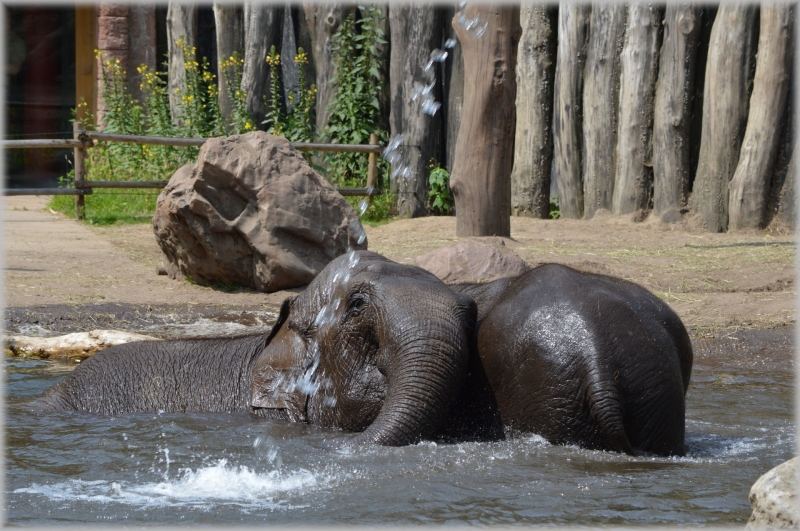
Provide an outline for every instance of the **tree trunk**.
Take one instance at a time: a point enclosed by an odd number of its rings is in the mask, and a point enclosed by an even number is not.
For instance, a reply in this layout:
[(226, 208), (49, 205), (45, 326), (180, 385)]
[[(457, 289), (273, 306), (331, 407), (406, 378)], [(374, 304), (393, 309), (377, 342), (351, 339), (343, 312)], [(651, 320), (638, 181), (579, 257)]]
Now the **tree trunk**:
[[(462, 112), (464, 88), (464, 63), (461, 45), (457, 44), (452, 48), (448, 50), (448, 57), (446, 61), (443, 102), (445, 111), (445, 140), (446, 144), (445, 151), (445, 158), (447, 171), (452, 173), (455, 159), (455, 149)], [(443, 22), (444, 26), (443, 39), (456, 39), (455, 31), (450, 23), (455, 15), (457, 9), (454, 5), (446, 10)]]
[[(430, 83), (423, 72), (431, 52), (442, 45), (442, 11), (440, 7), (421, 4), (391, 4), (389, 14), (391, 37), (390, 77), (391, 89), (390, 130), (392, 136), (403, 134), (402, 156), (404, 165), (412, 172), (409, 178), (398, 177), (393, 185), (393, 190), (396, 194), (398, 213), (401, 217), (416, 217), (426, 215), (428, 211), (428, 167), (431, 160), (440, 161), (443, 144), (443, 112), (436, 112), (432, 117), (421, 110), (422, 96), (412, 103), (412, 95), (416, 87)], [(433, 93), (436, 102), (441, 102), (441, 81), (437, 78)], [(432, 71), (439, 72), (439, 63), (434, 63)]]
[(746, 130), (737, 166), (730, 184), (729, 215), (729, 228), (762, 228), (772, 174), (780, 141), (780, 136), (785, 114), (791, 68), (789, 47), (792, 29), (792, 6), (783, 4), (764, 4), (761, 9), (758, 54)]
[(700, 34), (700, 7), (676, 3), (667, 5), (656, 92), (653, 133), (653, 161), (654, 183), (653, 214), (666, 222), (675, 222), (681, 220), (681, 208), (685, 207), (688, 198), (690, 171), (690, 145), (689, 136), (692, 117), (697, 47)]
[(728, 225), (728, 186), (737, 165), (741, 144), (746, 127), (753, 70), (757, 27), (757, 5), (724, 4), (719, 7), (712, 31), (705, 78), (704, 101), (701, 144), (697, 172), (693, 188), (692, 209), (701, 214), (709, 231), (718, 232), (726, 230)]
[(653, 5), (631, 4), (628, 8), (625, 38), (620, 58), (619, 116), (616, 152), (616, 172), (613, 195), (612, 210), (617, 215), (648, 211), (650, 205), (651, 189), (653, 182), (652, 143), (653, 119), (659, 52), (661, 43), (663, 10)]
[(166, 21), (169, 58), (169, 66), (168, 77), (170, 108), (172, 116), (174, 122), (180, 122), (180, 94), (176, 94), (176, 91), (186, 93), (185, 71), (182, 50), (176, 43), (182, 37), (190, 48), (195, 47), (197, 5), (187, 3), (169, 2)]
[(331, 48), (334, 35), (345, 18), (357, 9), (355, 4), (349, 3), (304, 3), (303, 7), (313, 46), (311, 51), (316, 69), (316, 85), (317, 89), (316, 102), (316, 123), (317, 133), (320, 134), (328, 122), (331, 112), (328, 108), (329, 103), (335, 90), (335, 68), (333, 64)]
[(130, 41), (129, 56), (128, 87), (132, 96), (139, 101), (143, 101), (143, 94), (141, 88), (142, 76), (137, 69), (141, 64), (147, 66), (150, 71), (154, 71), (157, 65), (156, 48), (156, 29), (155, 4), (130, 4), (129, 9), (129, 37)]
[(584, 219), (591, 219), (598, 209), (610, 210), (612, 206), (615, 170), (615, 157), (620, 69), (619, 63), (625, 27), (626, 7), (620, 4), (593, 4), (592, 8), (589, 40), (584, 78), (583, 109), (583, 155)]
[(272, 4), (265, 4), (258, 2), (246, 2), (243, 9), (244, 43), (245, 43), (242, 88), (246, 95), (247, 108), (256, 120), (257, 124), (261, 124), (266, 117), (267, 108), (264, 102), (264, 95), (270, 100), (270, 69), (265, 60), (271, 46), (280, 47), (282, 33), (283, 7)]
[(578, 219), (583, 216), (584, 205), (582, 179), (583, 78), (591, 12), (591, 6), (563, 2), (559, 7), (558, 22), (558, 48), (556, 56), (556, 64), (554, 88), (554, 100), (553, 135), (555, 159), (554, 172), (558, 193), (560, 218)]
[(520, 9), (520, 20), (522, 31), (518, 51), (516, 75), (517, 88), (516, 99), (516, 123), (514, 163), (511, 179), (512, 201), (512, 214), (516, 216), (549, 218), (550, 175), (553, 156), (553, 139), (551, 131), (553, 112), (553, 87), (555, 64), (557, 6), (538, 4), (525, 4)]
[[(236, 52), (241, 59), (244, 55), (243, 9), (241, 5), (215, 2), (213, 7), (216, 25), (217, 57), (219, 63), (229, 58)], [(218, 65), (219, 104), (221, 113), (226, 122), (230, 123), (232, 116), (232, 98), (227, 86), (222, 68)], [(241, 87), (231, 87), (235, 91)]]
[(463, 49), (465, 70), (464, 107), (468, 112), (463, 115), (457, 139), (455, 163), (450, 181), (457, 212), (457, 237), (498, 235), (510, 237), (510, 176), (513, 165), (516, 85), (515, 74), (517, 47), (521, 31), (519, 23), (520, 7), (510, 5), (478, 5), (468, 4), (463, 13), (468, 18), (480, 17), (489, 23), (484, 34), (481, 38), (474, 38), (454, 17), (453, 24)]
[(797, 224), (796, 210), (797, 206), (796, 174), (795, 156), (793, 152), (780, 193), (780, 199), (778, 206), (777, 218), (784, 224), (792, 230), (797, 230)]

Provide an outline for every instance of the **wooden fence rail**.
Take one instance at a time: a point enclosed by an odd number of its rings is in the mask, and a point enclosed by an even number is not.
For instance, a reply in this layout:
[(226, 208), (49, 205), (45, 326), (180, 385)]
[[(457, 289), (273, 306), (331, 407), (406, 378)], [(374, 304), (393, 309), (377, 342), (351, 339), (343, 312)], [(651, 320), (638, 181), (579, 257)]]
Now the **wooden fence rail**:
[[(93, 188), (126, 189), (154, 189), (164, 188), (169, 182), (165, 180), (153, 181), (89, 181), (85, 179), (85, 161), (86, 150), (94, 146), (94, 141), (115, 142), (182, 147), (200, 147), (209, 139), (203, 138), (179, 138), (112, 134), (85, 130), (80, 122), (74, 122), (73, 127), (73, 139), (50, 139), (8, 140), (0, 141), (0, 147), (8, 149), (57, 148), (74, 148), (75, 188), (35, 188), (5, 189), (4, 195), (9, 196), (32, 195), (75, 195), (76, 220), (82, 219), (85, 206), (84, 196), (93, 194)], [(368, 174), (366, 188), (341, 188), (336, 190), (343, 196), (363, 196), (370, 197), (382, 194), (382, 190), (375, 187), (377, 171), (377, 158), (383, 148), (379, 143), (378, 136), (373, 133), (367, 145), (347, 144), (328, 144), (292, 142), (292, 146), (299, 151), (356, 153), (368, 154)]]

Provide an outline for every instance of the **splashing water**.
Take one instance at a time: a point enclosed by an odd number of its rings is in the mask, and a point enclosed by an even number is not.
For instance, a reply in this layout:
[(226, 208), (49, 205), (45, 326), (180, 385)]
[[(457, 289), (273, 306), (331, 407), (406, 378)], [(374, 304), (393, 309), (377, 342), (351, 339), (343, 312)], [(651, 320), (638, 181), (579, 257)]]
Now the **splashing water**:
[(359, 217), (363, 216), (369, 206), (368, 202), (364, 199), (363, 198), (359, 201), (358, 205), (358, 209)]
[(472, 18), (467, 17), (462, 10), (455, 21), (466, 30), (469, 35), (476, 39), (482, 37), (488, 27), (488, 21), (480, 16), (476, 16)]

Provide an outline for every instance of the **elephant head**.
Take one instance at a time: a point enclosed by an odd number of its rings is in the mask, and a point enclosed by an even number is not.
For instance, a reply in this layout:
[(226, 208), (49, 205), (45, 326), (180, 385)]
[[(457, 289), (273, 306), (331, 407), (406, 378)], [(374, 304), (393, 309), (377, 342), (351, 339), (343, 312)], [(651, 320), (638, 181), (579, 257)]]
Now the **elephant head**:
[(251, 407), (257, 410), (271, 410), (284, 418), (361, 433), (352, 440), (352, 444), (371, 443), (390, 445), (411, 444), (434, 434), (452, 406), (465, 380), (469, 361), (470, 342), (474, 341), (476, 306), (470, 297), (453, 293), (433, 275), (417, 267), (397, 264), (377, 254), (365, 251), (352, 251), (331, 262), (299, 296), (285, 300), (267, 347), (255, 360), (252, 367)]

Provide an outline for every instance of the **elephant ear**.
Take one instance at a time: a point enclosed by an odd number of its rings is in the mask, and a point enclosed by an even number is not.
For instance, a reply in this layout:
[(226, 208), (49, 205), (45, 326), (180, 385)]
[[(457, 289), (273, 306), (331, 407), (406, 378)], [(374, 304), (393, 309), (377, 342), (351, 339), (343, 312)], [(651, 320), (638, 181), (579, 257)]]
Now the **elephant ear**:
[[(305, 421), (305, 395), (298, 390), (286, 391), (290, 387), (290, 382), (295, 381), (302, 376), (303, 371), (292, 349), (273, 349), (270, 356), (263, 356), (263, 351), (256, 356), (251, 372), (251, 389), (250, 406), (256, 408), (285, 410), (292, 421)], [(284, 300), (281, 307), (278, 319), (268, 337), (265, 350), (279, 334), (287, 332), (287, 322), (290, 317), (292, 306), (297, 297), (291, 297)]]

